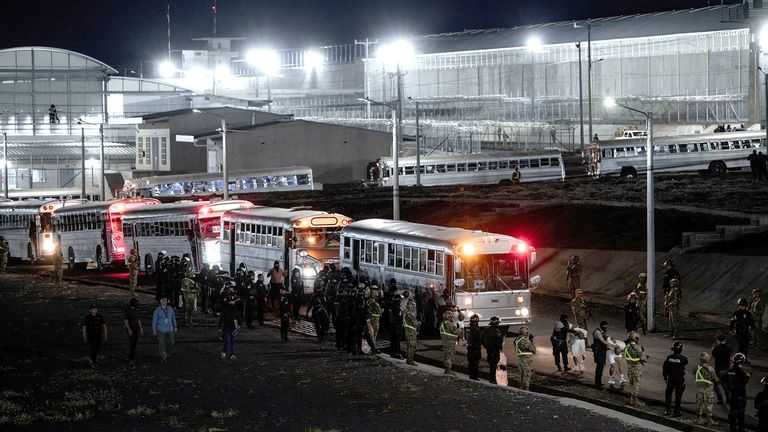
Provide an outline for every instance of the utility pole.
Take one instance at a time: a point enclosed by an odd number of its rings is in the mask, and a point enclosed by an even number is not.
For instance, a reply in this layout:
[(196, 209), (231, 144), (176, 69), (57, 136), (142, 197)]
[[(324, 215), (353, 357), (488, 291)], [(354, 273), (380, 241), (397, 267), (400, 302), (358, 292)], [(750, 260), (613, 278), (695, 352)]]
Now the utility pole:
[(411, 97), (410, 96), (407, 98), (415, 103), (416, 115), (416, 178), (416, 186), (421, 186), (421, 181), (420, 170), (421, 166), (420, 161), (420, 155), (421, 151), (420, 142), (420, 125), (419, 120), (420, 116), (419, 107), (419, 102)]
[(86, 177), (85, 156), (85, 142), (84, 125), (79, 121), (81, 128), (81, 198), (84, 199), (86, 198)]
[(7, 133), (3, 133), (4, 141), (4, 146), (3, 150), (4, 154), (4, 198), (9, 200), (9, 192), (8, 187), (9, 189), (8, 170), (8, 148)]
[(591, 25), (589, 22), (586, 27), (587, 27), (588, 43), (588, 113), (589, 119), (588, 134), (588, 138), (590, 143), (592, 142), (593, 132), (593, 125), (592, 102), (592, 64), (591, 55), (592, 51), (591, 42)]
[(217, 31), (217, 4), (216, 0), (213, 0), (212, 10), (213, 14), (213, 34), (215, 38)]
[(576, 43), (576, 47), (578, 50), (578, 59), (579, 81), (579, 103), (580, 125), (580, 149), (583, 154), (584, 148), (584, 138), (583, 134), (584, 124), (583, 99), (582, 72), (582, 63), (581, 46), (581, 42)]
[(167, 32), (168, 46), (167, 59), (170, 63), (171, 59), (171, 29), (170, 8), (170, 2), (168, 2), (167, 5), (167, 10), (166, 14), (167, 22)]
[(401, 146), (402, 138), (402, 123), (403, 103), (402, 105), (403, 87), (402, 72), (400, 62), (397, 63), (396, 77), (397, 93), (396, 110), (397, 114), (396, 121), (396, 140), (393, 158), (394, 164), (393, 201), (393, 220), (400, 220), (399, 185), (399, 150)]
[(105, 180), (104, 157), (104, 130), (103, 123), (99, 124), (100, 138), (100, 200), (105, 201), (107, 200), (105, 192)]

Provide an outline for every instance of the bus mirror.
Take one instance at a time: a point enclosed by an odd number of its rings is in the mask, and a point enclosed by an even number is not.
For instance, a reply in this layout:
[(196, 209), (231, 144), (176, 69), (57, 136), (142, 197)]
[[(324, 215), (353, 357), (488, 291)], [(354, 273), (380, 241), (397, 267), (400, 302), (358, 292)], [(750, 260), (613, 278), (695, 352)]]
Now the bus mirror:
[(541, 281), (541, 277), (540, 275), (536, 275), (530, 278), (529, 290), (530, 289), (532, 290), (537, 289)]
[(535, 251), (532, 251), (530, 257), (530, 265), (533, 266), (537, 261), (537, 255)]
[(454, 282), (454, 286), (457, 288), (463, 287), (465, 283), (465, 280), (463, 279), (455, 279)]

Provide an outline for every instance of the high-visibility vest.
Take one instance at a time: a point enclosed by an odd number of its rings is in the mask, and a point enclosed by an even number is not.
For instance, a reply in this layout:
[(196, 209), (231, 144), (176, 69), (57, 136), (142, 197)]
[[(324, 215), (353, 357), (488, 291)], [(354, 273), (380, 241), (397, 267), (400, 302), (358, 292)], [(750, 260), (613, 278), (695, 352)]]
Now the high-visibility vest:
[(458, 335), (456, 334), (451, 333), (446, 330), (445, 325), (450, 322), (448, 321), (443, 321), (443, 322), (440, 327), (440, 331), (441, 335), (443, 335), (447, 337), (452, 338), (458, 339)]
[(515, 341), (516, 354), (519, 356), (529, 356), (534, 354), (531, 352), (523, 351), (520, 347), (520, 342), (524, 340), (524, 336), (518, 336)]
[(640, 362), (641, 358), (634, 357), (630, 354), (629, 349), (631, 345), (631, 343), (625, 346), (624, 353), (625, 360), (629, 363), (635, 363)]
[[(416, 327), (408, 324), (405, 315), (403, 318), (403, 325), (406, 329), (410, 329), (411, 330), (416, 331)], [(442, 331), (442, 328), (441, 329)]]
[(712, 385), (712, 381), (710, 381), (704, 378), (702, 373), (701, 372), (702, 368), (703, 369), (702, 365), (698, 365), (696, 370), (695, 377), (695, 382), (699, 383), (700, 382), (701, 382)]

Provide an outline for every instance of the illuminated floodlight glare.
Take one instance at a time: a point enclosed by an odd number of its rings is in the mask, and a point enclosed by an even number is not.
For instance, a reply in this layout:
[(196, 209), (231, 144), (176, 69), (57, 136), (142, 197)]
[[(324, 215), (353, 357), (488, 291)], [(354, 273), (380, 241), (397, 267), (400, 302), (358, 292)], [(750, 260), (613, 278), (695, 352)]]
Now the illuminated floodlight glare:
[(161, 76), (165, 78), (170, 78), (174, 76), (176, 72), (176, 69), (172, 62), (168, 61), (163, 61), (158, 65), (158, 70)]
[(761, 28), (761, 29), (758, 35), (758, 42), (760, 46), (760, 47), (764, 52), (768, 51), (768, 23)]
[(261, 49), (256, 49), (248, 52), (245, 59), (252, 65), (258, 68), (264, 75), (271, 76), (277, 75), (280, 69), (281, 65), (279, 54), (275, 50)]
[(217, 66), (214, 71), (216, 78), (220, 80), (226, 78), (230, 76), (230, 70), (228, 66), (223, 64)]
[(304, 68), (311, 71), (312, 70), (319, 69), (325, 63), (325, 59), (323, 55), (315, 51), (306, 51), (304, 58)]
[(90, 158), (91, 159), (87, 159), (85, 163), (87, 169), (88, 168), (94, 168), (98, 166), (99, 164), (99, 163), (96, 159)]
[(606, 97), (603, 102), (604, 107), (607, 108), (612, 108), (617, 106), (616, 100), (614, 98), (610, 97)]
[(538, 36), (532, 36), (527, 40), (527, 44), (526, 44), (528, 49), (535, 52), (540, 51), (542, 48), (543, 44), (541, 40)]
[(406, 69), (413, 63), (415, 52), (411, 43), (407, 40), (401, 39), (385, 45), (378, 49), (376, 56), (385, 66), (394, 69), (398, 65), (402, 68)]
[(203, 90), (210, 87), (211, 82), (211, 75), (210, 71), (202, 67), (197, 66), (193, 68), (186, 73), (186, 80), (189, 86), (195, 89)]

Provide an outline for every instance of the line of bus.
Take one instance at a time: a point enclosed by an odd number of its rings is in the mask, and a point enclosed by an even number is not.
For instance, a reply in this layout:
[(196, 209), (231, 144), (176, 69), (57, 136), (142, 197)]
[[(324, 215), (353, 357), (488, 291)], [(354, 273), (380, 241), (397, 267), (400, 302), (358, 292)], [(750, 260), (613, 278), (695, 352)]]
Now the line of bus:
[(230, 200), (226, 201), (187, 201), (138, 207), (126, 211), (122, 217), (123, 229), (126, 243), (137, 250), (147, 273), (153, 273), (156, 265), (155, 260), (160, 251), (168, 256), (189, 254), (194, 268), (199, 271), (203, 263), (220, 264), (220, 217), (224, 212), (236, 209), (245, 209), (253, 207), (252, 203), (242, 200)]
[[(488, 154), (469, 154), (430, 156), (421, 157), (419, 163), (421, 185), (428, 186), (466, 184), (512, 184), (512, 172), (517, 168), (521, 175), (521, 182), (564, 180), (566, 176), (560, 151), (546, 151), (504, 152)], [(399, 184), (405, 186), (416, 185), (416, 157), (405, 157), (399, 159)], [(383, 186), (391, 186), (394, 171), (392, 158), (381, 158), (377, 167), (373, 165), (373, 180)]]
[(129, 199), (118, 199), (105, 202), (96, 202), (62, 207), (52, 212), (52, 223), (55, 236), (60, 243), (63, 255), (70, 269), (85, 269), (89, 263), (95, 263), (100, 270), (109, 265), (123, 266), (126, 252), (122, 226), (122, 217), (125, 211), (138, 207), (159, 204), (159, 200), (142, 198), (131, 198)]
[(367, 219), (353, 223), (342, 230), (341, 237), (340, 266), (353, 268), (361, 275), (382, 282), (395, 278), (399, 289), (434, 288), (441, 294), (442, 288), (451, 288), (454, 304), (466, 311), (466, 321), (473, 314), (479, 314), (481, 325), (487, 325), (492, 316), (499, 316), (503, 326), (531, 323), (531, 285), (539, 284), (540, 276), (530, 277), (530, 270), (536, 259), (535, 249), (522, 240), (506, 235), (383, 219)]
[[(653, 138), (653, 171), (658, 173), (669, 172), (700, 171), (715, 175), (721, 175), (732, 170), (739, 170), (749, 166), (748, 156), (754, 151), (766, 153), (766, 136), (765, 131), (730, 132)], [(647, 171), (647, 140), (643, 139), (620, 139), (591, 144), (585, 148), (584, 158), (588, 175), (619, 175), (623, 177), (632, 178)]]
[(338, 262), (341, 229), (353, 222), (345, 215), (301, 208), (290, 209), (269, 207), (257, 207), (251, 209), (226, 212), (221, 218), (221, 260), (223, 269), (229, 269), (230, 274), (234, 274), (236, 264), (245, 263), (249, 269), (266, 274), (275, 261), (279, 261), (285, 270), (299, 269), (305, 284), (305, 293), (311, 293), (317, 275), (324, 265)]
[[(122, 193), (126, 196), (134, 197), (143, 196), (157, 198), (176, 198), (207, 197), (223, 194), (223, 181), (221, 172), (147, 177), (126, 180)], [(298, 190), (312, 190), (314, 186), (312, 169), (305, 166), (296, 166), (292, 167), (233, 171), (229, 173), (229, 193), (238, 194)]]
[(55, 249), (55, 244), (51, 222), (51, 215), (53, 211), (65, 206), (81, 204), (86, 200), (78, 199), (61, 200), (57, 199), (47, 199), (45, 200), (9, 201), (0, 202), (0, 232), (6, 239), (9, 245), (9, 258), (32, 261), (42, 258), (51, 256)]

